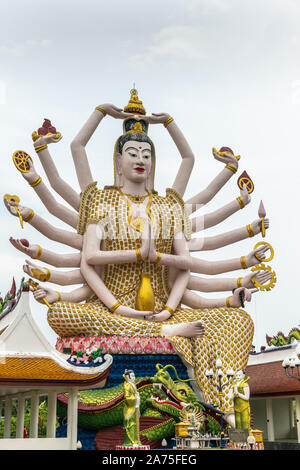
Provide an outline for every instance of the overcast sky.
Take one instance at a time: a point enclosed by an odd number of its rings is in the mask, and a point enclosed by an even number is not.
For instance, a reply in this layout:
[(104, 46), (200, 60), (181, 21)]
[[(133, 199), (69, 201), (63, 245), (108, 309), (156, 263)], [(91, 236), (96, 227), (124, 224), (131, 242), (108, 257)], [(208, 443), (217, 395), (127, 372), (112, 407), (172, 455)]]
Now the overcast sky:
[[(57, 226), (65, 227), (61, 222), (48, 214), (32, 189), (15, 169), (11, 158), (14, 150), (23, 149), (32, 155), (37, 171), (45, 177), (38, 158), (32, 149), (31, 132), (41, 126), (44, 118), (49, 118), (63, 135), (63, 140), (50, 151), (63, 178), (79, 190), (69, 148), (70, 142), (97, 105), (109, 102), (121, 107), (127, 104), (130, 90), (134, 82), (148, 112), (169, 112), (175, 119), (195, 152), (196, 162), (185, 197), (190, 197), (206, 186), (224, 166), (212, 158), (211, 147), (229, 146), (241, 157), (239, 171), (201, 212), (210, 212), (239, 196), (236, 176), (246, 169), (256, 186), (249, 206), (206, 233), (212, 235), (245, 225), (256, 219), (260, 200), (264, 203), (271, 224), (265, 240), (272, 244), (276, 253), (271, 265), (275, 270), (279, 281), (271, 292), (259, 292), (246, 309), (254, 318), (256, 350), (265, 343), (265, 334), (274, 335), (281, 330), (287, 334), (291, 328), (299, 325), (299, 308), (296, 293), (299, 280), (299, 168), (300, 60), (300, 2), (290, 0), (171, 0), (144, 2), (113, 0), (106, 2), (100, 0), (39, 2), (10, 0), (0, 4), (0, 130), (1, 192), (20, 195), (22, 204), (29, 206)], [(22, 231), (17, 219), (12, 217), (2, 205), (0, 209), (2, 225), (0, 236), (0, 291), (5, 294), (14, 275), (18, 285), (22, 276), (23, 255), (16, 252), (7, 239), (11, 235), (50, 247), (62, 253), (68, 249), (50, 242), (27, 224)], [(112, 154), (115, 141), (122, 131), (121, 121), (106, 117), (86, 148), (94, 178), (102, 186), (113, 182)], [(172, 184), (180, 163), (180, 157), (165, 128), (161, 125), (150, 127), (149, 134), (155, 143), (157, 156), (156, 187), (161, 193)], [(256, 237), (213, 252), (204, 252), (197, 256), (209, 260), (230, 258), (247, 254), (262, 237)], [(46, 308), (32, 301), (32, 311), (51, 342), (56, 340), (46, 321)], [(244, 270), (224, 276), (231, 277), (243, 275)]]

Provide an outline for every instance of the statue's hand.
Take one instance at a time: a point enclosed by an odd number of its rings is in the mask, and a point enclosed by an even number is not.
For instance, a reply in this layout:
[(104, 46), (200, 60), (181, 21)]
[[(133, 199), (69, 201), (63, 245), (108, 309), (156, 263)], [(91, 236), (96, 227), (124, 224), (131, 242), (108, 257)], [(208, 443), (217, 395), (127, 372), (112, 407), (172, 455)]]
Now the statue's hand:
[(146, 220), (144, 224), (144, 226), (142, 236), (142, 241), (140, 250), (141, 256), (142, 259), (145, 260), (148, 258), (149, 254), (150, 233), (150, 226), (148, 220)]
[(34, 258), (37, 256), (39, 249), (39, 245), (32, 244), (31, 246), (27, 240), (23, 239), (15, 239), (12, 237), (10, 237), (9, 240), (12, 245), (17, 249), (28, 256), (32, 257), (30, 258)]
[(213, 147), (212, 151), (214, 158), (219, 161), (226, 164), (230, 164), (234, 166), (236, 168), (238, 168), (238, 162), (237, 158), (233, 156), (230, 152), (219, 152), (214, 148)]
[(162, 310), (160, 313), (153, 315), (153, 321), (158, 322), (162, 322), (167, 320), (171, 317), (171, 313), (167, 310)]
[(240, 196), (245, 205), (249, 204), (251, 200), (250, 194), (248, 192), (247, 188), (245, 184), (243, 184), (243, 189), (240, 190)]
[(44, 303), (42, 299), (44, 298), (50, 304), (51, 304), (58, 301), (58, 293), (53, 290), (48, 288), (42, 287), (43, 288), (39, 288), (35, 291), (33, 291), (33, 295), (36, 301), (40, 303)]
[(58, 132), (57, 134), (44, 135), (38, 136), (35, 131), (33, 134), (33, 136), (35, 139), (34, 143), (34, 147), (38, 147), (38, 146), (46, 144), (47, 145), (51, 143), (55, 143), (59, 142), (62, 138), (62, 134)]
[(38, 177), (39, 176), (36, 171), (33, 163), (31, 159), (31, 158), (27, 160), (29, 167), (29, 171), (25, 173), (23, 172), (21, 173), (25, 180), (29, 182), (30, 183), (36, 180)]
[(151, 124), (157, 124), (164, 123), (169, 119), (170, 115), (166, 113), (152, 113), (151, 117), (150, 115), (143, 116), (142, 119), (143, 119)]
[[(258, 258), (259, 258), (262, 260), (266, 257), (265, 252), (270, 248), (266, 245), (260, 245), (256, 250), (252, 250), (245, 258), (245, 260), (247, 267), (250, 267), (261, 262)], [(255, 256), (256, 254), (257, 256), (257, 257)]]
[(255, 287), (253, 282), (253, 278), (256, 278), (257, 280), (260, 284), (264, 284), (270, 280), (272, 276), (272, 273), (268, 271), (260, 270), (259, 271), (248, 273), (242, 280), (242, 286), (247, 288), (250, 289)]
[(141, 311), (125, 306), (122, 305), (116, 309), (114, 313), (121, 316), (143, 320), (148, 320), (148, 321), (152, 320), (153, 316), (153, 312), (147, 311)]
[(133, 114), (131, 113), (125, 113), (122, 108), (120, 108), (112, 104), (106, 103), (108, 104), (104, 104), (100, 105), (104, 110), (107, 114), (117, 119), (125, 119), (129, 117), (133, 117)]
[(152, 262), (156, 261), (157, 257), (157, 252), (155, 246), (154, 236), (153, 231), (153, 227), (152, 222), (149, 222), (149, 252), (148, 257), (151, 262)]
[(28, 260), (26, 260), (24, 265), (23, 266), (23, 271), (30, 276), (40, 281), (45, 282), (49, 279), (50, 275), (50, 272), (48, 268), (44, 268)]
[(242, 293), (243, 299), (243, 301), (251, 302), (252, 294), (258, 291), (258, 288), (248, 289), (244, 287), (240, 287), (242, 288), (237, 288), (234, 292), (234, 293), (230, 298), (230, 303), (231, 307), (239, 307), (243, 304), (241, 304), (240, 293)]
[(4, 199), (4, 203), (8, 211), (13, 215), (19, 217), (19, 212), (24, 220), (25, 219), (30, 215), (31, 209), (20, 205), (19, 204), (12, 201), (8, 201), (5, 197)]
[[(261, 232), (262, 219), (260, 218), (261, 219), (257, 219), (251, 223), (252, 229), (255, 235)], [(264, 218), (264, 223), (265, 229), (268, 229), (269, 227), (269, 220), (268, 218)]]

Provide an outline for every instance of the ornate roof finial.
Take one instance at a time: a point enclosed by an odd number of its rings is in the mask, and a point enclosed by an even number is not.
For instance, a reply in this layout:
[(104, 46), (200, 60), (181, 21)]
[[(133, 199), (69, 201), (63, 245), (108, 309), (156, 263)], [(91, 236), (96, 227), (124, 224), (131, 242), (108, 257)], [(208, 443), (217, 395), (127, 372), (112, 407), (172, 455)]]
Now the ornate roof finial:
[(133, 89), (130, 90), (131, 95), (127, 106), (124, 107), (124, 112), (127, 112), (135, 114), (144, 115), (146, 114), (146, 111), (141, 100), (139, 99), (137, 90), (135, 87), (135, 82), (133, 85)]

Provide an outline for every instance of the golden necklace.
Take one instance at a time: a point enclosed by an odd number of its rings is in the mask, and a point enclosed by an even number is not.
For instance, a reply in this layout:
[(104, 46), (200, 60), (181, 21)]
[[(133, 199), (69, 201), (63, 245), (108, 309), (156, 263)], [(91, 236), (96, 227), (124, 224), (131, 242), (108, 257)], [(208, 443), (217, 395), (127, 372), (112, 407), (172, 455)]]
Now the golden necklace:
[(124, 196), (125, 196), (133, 202), (133, 203), (138, 204), (142, 203), (148, 196), (149, 198), (150, 192), (149, 192), (145, 195), (142, 196), (138, 195), (132, 195), (127, 193), (123, 193), (121, 189), (119, 188), (120, 193)]
[[(140, 203), (143, 202), (149, 195), (149, 200), (147, 204), (146, 210), (148, 215), (152, 222), (153, 226), (154, 228), (155, 226), (155, 222), (150, 210), (150, 207), (152, 203), (153, 197), (153, 193), (149, 190), (147, 195), (142, 196), (136, 195), (132, 195), (124, 193), (122, 191), (119, 187), (118, 189), (119, 191), (122, 196), (125, 196), (129, 198), (132, 202), (136, 203)], [(143, 230), (145, 219), (141, 217), (136, 217), (132, 219), (132, 216), (133, 210), (128, 200), (126, 200), (127, 205), (128, 209), (128, 223), (137, 230), (141, 232), (143, 231)], [(138, 201), (134, 199), (131, 198), (138, 198)]]

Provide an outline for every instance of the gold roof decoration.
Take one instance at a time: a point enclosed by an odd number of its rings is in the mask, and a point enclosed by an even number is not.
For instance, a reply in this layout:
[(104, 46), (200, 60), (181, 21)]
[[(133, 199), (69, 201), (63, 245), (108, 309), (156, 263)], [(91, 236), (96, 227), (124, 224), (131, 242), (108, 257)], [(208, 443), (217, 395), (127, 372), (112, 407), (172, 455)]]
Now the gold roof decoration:
[(124, 112), (132, 113), (134, 114), (145, 115), (146, 111), (141, 100), (140, 100), (138, 96), (138, 92), (135, 87), (130, 91), (131, 95), (127, 106), (124, 107)]

